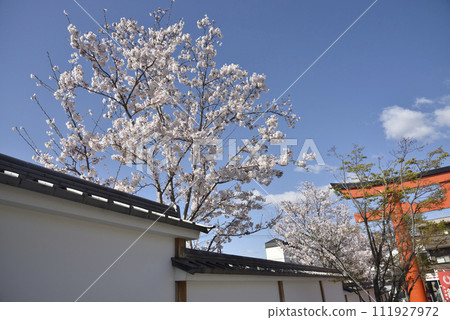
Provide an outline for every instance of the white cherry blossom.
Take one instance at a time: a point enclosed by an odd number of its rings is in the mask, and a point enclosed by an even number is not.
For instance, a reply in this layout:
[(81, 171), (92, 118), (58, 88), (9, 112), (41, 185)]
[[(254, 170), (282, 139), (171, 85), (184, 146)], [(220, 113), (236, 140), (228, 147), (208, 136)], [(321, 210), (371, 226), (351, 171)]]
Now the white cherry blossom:
[(299, 197), (297, 201), (282, 201), (280, 205), (282, 216), (274, 226), (274, 230), (284, 242), (279, 244), (284, 248), (291, 260), (298, 263), (310, 265), (319, 265), (336, 268), (344, 275), (350, 276), (352, 280), (361, 281), (370, 279), (371, 263), (371, 254), (367, 240), (359, 225), (354, 224), (352, 214), (346, 205), (332, 198), (331, 191), (317, 188), (311, 183), (305, 183), (299, 189)]
[[(124, 191), (132, 193), (145, 189), (154, 189), (157, 202), (179, 205), (182, 219), (216, 225), (216, 230), (208, 249), (219, 249), (234, 236), (248, 234), (270, 225), (274, 222), (254, 223), (248, 212), (262, 208), (263, 197), (242, 188), (254, 179), (264, 185), (270, 184), (275, 177), (280, 177), (282, 173), (277, 167), (277, 157), (268, 153), (270, 139), (285, 138), (285, 134), (278, 129), (280, 120), (284, 120), (290, 128), (299, 120), (292, 111), (288, 100), (263, 104), (257, 102), (267, 90), (264, 74), (250, 73), (234, 63), (217, 65), (215, 58), (223, 36), (220, 29), (206, 16), (197, 22), (200, 36), (184, 33), (184, 20), (170, 25), (161, 22), (166, 12), (160, 9), (152, 14), (155, 19), (155, 27), (147, 28), (132, 19), (122, 18), (117, 23), (107, 24), (97, 33), (92, 32), (82, 33), (73, 23), (68, 26), (70, 45), (74, 51), (68, 60), (72, 67), (68, 71), (52, 64), (56, 88), (45, 85), (59, 102), (67, 118), (64, 126), (47, 116), (49, 140), (46, 151), (37, 150), (35, 160), (47, 167)], [(249, 144), (241, 147), (231, 159), (220, 162), (210, 157), (214, 146), (202, 145), (194, 156), (195, 141), (223, 139), (237, 128), (248, 137)], [(134, 172), (130, 173), (127, 166), (133, 166)], [(39, 85), (43, 82), (36, 77)]]

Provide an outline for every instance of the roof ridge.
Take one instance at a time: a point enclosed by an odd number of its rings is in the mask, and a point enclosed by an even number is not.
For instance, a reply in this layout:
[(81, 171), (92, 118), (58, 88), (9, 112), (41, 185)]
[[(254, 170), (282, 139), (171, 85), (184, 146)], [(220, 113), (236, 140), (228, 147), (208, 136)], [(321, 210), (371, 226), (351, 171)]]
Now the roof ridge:
[(245, 264), (257, 264), (259, 263), (268, 266), (276, 266), (288, 268), (294, 268), (299, 270), (310, 271), (319, 271), (333, 273), (338, 273), (339, 271), (335, 269), (331, 268), (322, 267), (306, 265), (289, 262), (284, 262), (260, 258), (242, 256), (238, 255), (221, 253), (205, 251), (196, 249), (192, 249), (186, 248), (186, 258), (202, 258), (206, 259), (209, 257), (224, 261), (233, 262), (236, 260), (240, 260)]

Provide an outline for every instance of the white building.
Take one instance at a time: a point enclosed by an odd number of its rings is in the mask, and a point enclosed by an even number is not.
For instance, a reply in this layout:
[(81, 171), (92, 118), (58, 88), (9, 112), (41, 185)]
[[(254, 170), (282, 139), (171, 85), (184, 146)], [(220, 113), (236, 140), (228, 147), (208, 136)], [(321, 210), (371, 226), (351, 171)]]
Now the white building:
[(185, 248), (186, 240), (198, 239), (200, 232), (209, 233), (209, 227), (181, 220), (177, 211), (165, 205), (98, 185), (0, 154), (0, 301), (114, 301), (346, 301), (339, 275), (333, 270), (231, 255), (204, 252)]
[(266, 257), (269, 260), (271, 260), (283, 262), (291, 262), (289, 258), (280, 245), (279, 246), (280, 239), (273, 239), (265, 243)]

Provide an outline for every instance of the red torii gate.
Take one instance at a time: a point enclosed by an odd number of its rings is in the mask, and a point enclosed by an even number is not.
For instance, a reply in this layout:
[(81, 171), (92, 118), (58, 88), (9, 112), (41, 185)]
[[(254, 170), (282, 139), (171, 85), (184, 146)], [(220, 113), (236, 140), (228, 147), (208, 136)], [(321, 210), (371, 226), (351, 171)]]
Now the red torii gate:
[[(406, 277), (406, 281), (410, 290), (410, 302), (427, 302), (425, 287), (420, 275), (420, 273), (416, 258), (410, 256), (413, 254), (411, 246), (411, 238), (404, 221), (401, 217), (405, 214), (411, 214), (411, 209), (408, 203), (402, 203), (398, 202), (394, 204), (396, 208), (392, 220), (399, 251), (406, 260), (411, 258), (411, 265)], [(426, 212), (450, 208), (450, 166), (432, 170), (425, 173), (419, 181), (407, 181), (402, 184), (405, 188), (418, 188), (433, 185), (440, 185), (445, 196), (444, 200), (441, 202), (427, 205), (420, 208), (420, 212)], [(332, 187), (340, 190), (344, 195), (349, 194), (354, 198), (360, 198), (367, 196), (378, 194), (386, 190), (386, 186), (382, 185), (374, 185), (362, 190), (356, 186), (359, 184), (348, 184), (349, 190), (344, 189), (342, 184), (332, 184)], [(359, 213), (354, 215), (356, 222), (362, 222), (363, 220)], [(369, 221), (379, 220), (381, 217), (374, 215), (369, 217)], [(412, 212), (416, 212), (417, 206), (424, 203), (417, 203), (412, 206)], [(387, 188), (394, 188), (393, 184), (389, 184)]]

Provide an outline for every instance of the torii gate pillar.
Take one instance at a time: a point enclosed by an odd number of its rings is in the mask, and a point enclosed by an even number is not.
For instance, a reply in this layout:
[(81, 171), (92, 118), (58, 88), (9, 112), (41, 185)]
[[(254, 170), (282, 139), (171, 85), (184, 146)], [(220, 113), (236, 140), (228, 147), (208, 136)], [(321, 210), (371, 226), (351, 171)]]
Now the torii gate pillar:
[(410, 261), (409, 268), (406, 275), (406, 283), (408, 287), (409, 297), (410, 302), (428, 302), (424, 282), (421, 276), (420, 271), (416, 257), (413, 254), (413, 248), (410, 234), (403, 218), (404, 216), (401, 212), (401, 204), (396, 208), (400, 214), (392, 220), (392, 222), (395, 232), (395, 236), (398, 248), (402, 258), (403, 262)]

